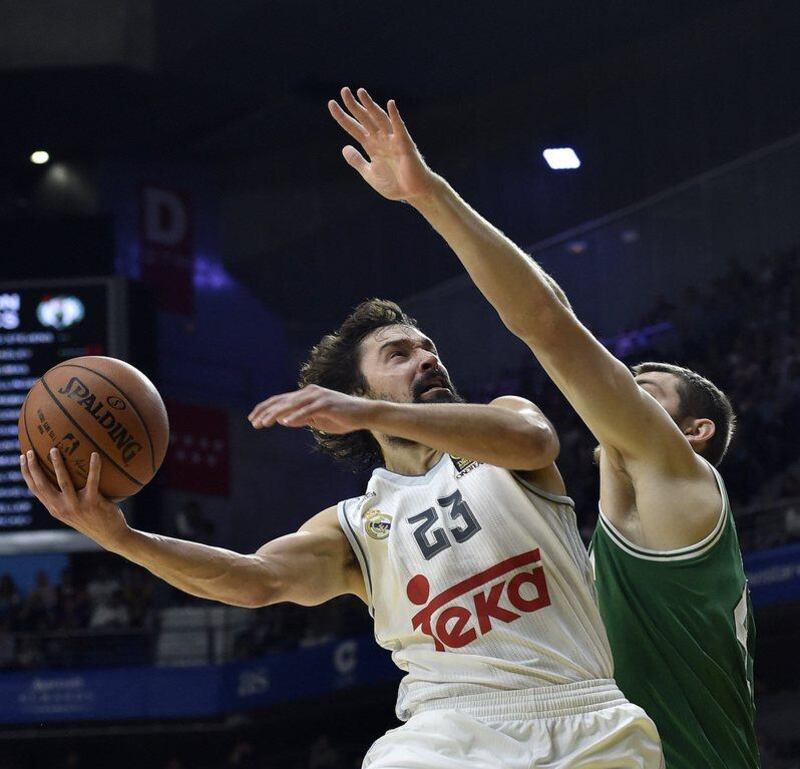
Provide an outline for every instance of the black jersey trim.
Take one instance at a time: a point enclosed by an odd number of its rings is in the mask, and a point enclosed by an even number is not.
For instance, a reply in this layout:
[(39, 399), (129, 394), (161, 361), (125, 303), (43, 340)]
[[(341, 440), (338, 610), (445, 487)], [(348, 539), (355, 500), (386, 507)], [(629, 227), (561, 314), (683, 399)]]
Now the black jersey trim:
[(544, 490), (532, 484), (528, 481), (520, 476), (516, 471), (509, 471), (513, 478), (524, 487), (536, 495), (553, 502), (564, 504), (574, 508), (576, 503), (568, 496), (564, 495), (558, 495)]

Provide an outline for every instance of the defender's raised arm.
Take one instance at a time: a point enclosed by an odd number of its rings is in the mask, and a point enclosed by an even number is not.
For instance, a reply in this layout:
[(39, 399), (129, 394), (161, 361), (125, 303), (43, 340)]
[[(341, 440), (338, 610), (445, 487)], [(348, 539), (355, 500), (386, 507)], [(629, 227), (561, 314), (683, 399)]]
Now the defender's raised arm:
[(637, 384), (627, 367), (611, 355), (574, 316), (561, 289), (532, 259), (467, 204), (442, 178), (429, 169), (414, 143), (393, 100), (384, 112), (363, 88), (358, 90), (358, 99), (347, 89), (342, 89), (342, 99), (350, 114), (332, 100), (328, 107), (339, 125), (360, 143), (369, 160), (351, 146), (344, 147), (343, 156), (376, 191), (391, 200), (404, 200), (419, 211), (455, 252), (469, 274), (511, 332), (527, 343), (548, 373), (601, 442), (632, 458), (656, 459), (674, 473), (691, 475), (702, 472), (693, 451), (667, 413)]

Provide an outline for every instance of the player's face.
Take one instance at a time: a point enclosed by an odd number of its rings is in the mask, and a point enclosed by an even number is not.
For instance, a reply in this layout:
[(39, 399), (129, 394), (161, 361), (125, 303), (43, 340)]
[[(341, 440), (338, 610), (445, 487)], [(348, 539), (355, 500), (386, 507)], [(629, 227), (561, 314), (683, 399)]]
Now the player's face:
[(667, 372), (653, 371), (640, 374), (635, 377), (637, 384), (657, 401), (677, 423), (681, 415), (681, 402), (678, 390), (679, 380), (677, 376)]
[(417, 329), (402, 325), (394, 325), (378, 329), (367, 336), (361, 343), (361, 369), (368, 385), (368, 395), (374, 398), (407, 403), (449, 403), (462, 401), (455, 389), (432, 341)]
[[(667, 372), (654, 371), (636, 375), (635, 380), (640, 388), (652, 396), (665, 410), (680, 427), (681, 402), (678, 390), (679, 380), (676, 376)], [(600, 463), (601, 446), (596, 446), (593, 455), (595, 465)]]

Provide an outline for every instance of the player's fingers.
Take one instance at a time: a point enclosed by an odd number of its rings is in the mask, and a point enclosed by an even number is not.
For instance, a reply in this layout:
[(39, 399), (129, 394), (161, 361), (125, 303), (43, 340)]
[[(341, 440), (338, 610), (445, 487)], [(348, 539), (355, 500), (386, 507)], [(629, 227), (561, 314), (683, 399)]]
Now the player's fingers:
[(32, 476), (29, 469), (27, 459), (25, 454), (20, 454), (20, 469), (24, 480), (29, 489), (34, 495), (38, 495), (38, 490), (35, 481)]
[(373, 134), (379, 132), (380, 126), (373, 118), (370, 112), (354, 96), (349, 88), (346, 87), (341, 90), (341, 96), (344, 103), (352, 115), (368, 132)]
[(289, 395), (291, 393), (281, 393), (272, 396), (256, 404), (251, 411), (247, 418), (251, 421), (260, 412), (269, 407), (276, 401)]
[(34, 482), (36, 495), (49, 509), (57, 501), (57, 491), (53, 485), (44, 474), (33, 451), (28, 451), (26, 457), (28, 470)]
[(96, 452), (92, 452), (90, 456), (89, 469), (85, 489), (88, 500), (90, 504), (94, 504), (98, 501), (100, 494), (99, 489), (102, 467), (100, 455)]
[(279, 415), (290, 411), (295, 407), (292, 400), (285, 399), (277, 402), (270, 407), (264, 410), (257, 415), (252, 422), (254, 428), (259, 429), (265, 427), (270, 427), (274, 425)]
[(328, 103), (329, 110), (332, 116), (341, 127), (354, 139), (362, 144), (368, 137), (367, 133), (361, 125), (342, 109), (335, 100), (330, 100)]
[(258, 421), (264, 417), (268, 412), (287, 400), (297, 396), (299, 391), (294, 391), (289, 393), (284, 393), (273, 396), (255, 406), (248, 417), (249, 421), (255, 426)]
[(322, 404), (316, 402), (295, 411), (286, 416), (282, 420), (282, 424), (287, 426), (296, 427), (306, 425), (311, 417), (322, 409)]
[(56, 448), (52, 448), (49, 453), (50, 459), (57, 477), (58, 484), (63, 494), (68, 505), (72, 508), (77, 507), (78, 501), (74, 485), (70, 477), (60, 452)]
[(261, 411), (266, 407), (271, 399), (270, 398), (255, 405), (247, 417), (248, 420), (252, 421), (257, 415)]
[(268, 418), (273, 412), (286, 408), (287, 404), (291, 404), (295, 403), (299, 400), (308, 398), (310, 394), (305, 390), (297, 390), (274, 396), (266, 401), (255, 409), (252, 415), (251, 421), (254, 426)]
[(387, 105), (388, 114), (392, 125), (393, 132), (397, 134), (407, 141), (410, 145), (414, 144), (410, 134), (407, 129), (394, 100), (390, 100)]
[(380, 129), (386, 133), (392, 133), (392, 124), (386, 112), (374, 101), (365, 88), (360, 88), (357, 92), (361, 103), (371, 119)]
[(273, 399), (270, 403), (262, 404), (255, 408), (248, 417), (248, 420), (255, 426), (256, 422), (266, 413), (272, 408), (275, 402)]
[(312, 392), (310, 393), (303, 393), (305, 397), (294, 399), (290, 402), (281, 405), (281, 407), (276, 409), (271, 412), (272, 419), (282, 424), (285, 424), (287, 417), (292, 414), (305, 407), (312, 405), (318, 401), (320, 397), (318, 394)]
[(361, 154), (356, 148), (351, 145), (346, 145), (342, 150), (342, 154), (348, 164), (361, 174), (363, 177), (369, 169), (370, 164)]

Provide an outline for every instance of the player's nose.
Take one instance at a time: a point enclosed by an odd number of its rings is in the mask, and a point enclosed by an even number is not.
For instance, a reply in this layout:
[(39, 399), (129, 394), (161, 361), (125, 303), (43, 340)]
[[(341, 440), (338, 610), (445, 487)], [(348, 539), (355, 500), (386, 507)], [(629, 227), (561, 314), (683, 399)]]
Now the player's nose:
[(422, 350), (420, 360), (419, 367), (422, 372), (428, 371), (436, 366), (438, 362), (436, 355), (431, 352), (426, 350)]

